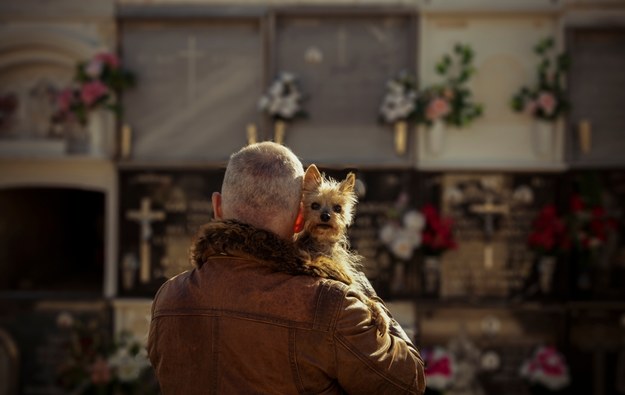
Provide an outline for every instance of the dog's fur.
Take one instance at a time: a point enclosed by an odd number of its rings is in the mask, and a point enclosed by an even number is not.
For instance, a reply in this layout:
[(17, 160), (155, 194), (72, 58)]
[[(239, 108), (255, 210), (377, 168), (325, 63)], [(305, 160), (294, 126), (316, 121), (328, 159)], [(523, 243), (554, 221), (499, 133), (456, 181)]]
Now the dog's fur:
[(322, 176), (314, 164), (308, 167), (304, 175), (303, 190), (304, 228), (296, 237), (296, 246), (305, 256), (304, 261), (323, 277), (333, 279), (355, 287), (362, 295), (371, 312), (373, 321), (381, 334), (388, 330), (389, 318), (380, 304), (380, 300), (372, 294), (365, 283), (364, 275), (361, 271), (361, 257), (350, 250), (347, 235), (347, 229), (353, 220), (355, 206), (357, 199), (354, 189), (355, 183), (355, 175), (350, 172), (344, 180), (340, 182)]

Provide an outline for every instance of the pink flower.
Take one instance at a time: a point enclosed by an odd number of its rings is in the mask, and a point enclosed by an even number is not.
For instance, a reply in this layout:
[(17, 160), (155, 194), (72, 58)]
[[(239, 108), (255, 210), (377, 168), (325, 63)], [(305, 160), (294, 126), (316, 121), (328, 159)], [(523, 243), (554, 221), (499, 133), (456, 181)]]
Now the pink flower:
[(57, 103), (60, 111), (64, 113), (69, 111), (74, 100), (74, 91), (70, 88), (66, 88), (61, 91), (57, 96)]
[(81, 91), (81, 98), (87, 106), (91, 106), (98, 100), (104, 96), (108, 93), (108, 89), (106, 85), (99, 81), (93, 81), (83, 84)]
[(114, 69), (117, 69), (120, 65), (120, 61), (117, 55), (116, 55), (112, 53), (98, 53), (94, 58), (94, 60), (98, 61)]
[(557, 102), (555, 98), (552, 93), (543, 91), (539, 95), (537, 101), (539, 106), (543, 111), (547, 115), (551, 115), (555, 109)]
[(444, 116), (448, 114), (451, 110), (448, 101), (442, 98), (438, 97), (431, 101), (428, 105), (426, 109), (426, 118), (431, 121), (435, 120)]

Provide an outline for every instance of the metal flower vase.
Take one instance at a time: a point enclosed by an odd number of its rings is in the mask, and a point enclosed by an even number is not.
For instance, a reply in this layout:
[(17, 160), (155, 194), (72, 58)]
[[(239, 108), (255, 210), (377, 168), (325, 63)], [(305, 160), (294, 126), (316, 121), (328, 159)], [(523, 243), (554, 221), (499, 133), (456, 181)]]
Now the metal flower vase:
[(396, 154), (401, 156), (405, 154), (406, 150), (408, 134), (408, 123), (405, 121), (399, 121), (394, 124), (394, 146)]
[(545, 295), (551, 294), (553, 290), (553, 284), (554, 274), (556, 269), (557, 263), (557, 258), (553, 256), (541, 256), (538, 261), (538, 272), (539, 288), (541, 293)]
[(422, 274), (423, 282), (423, 292), (424, 296), (433, 297), (438, 297), (440, 289), (441, 269), (440, 257), (436, 256), (426, 256), (423, 261), (423, 270)]
[(278, 120), (274, 122), (274, 141), (275, 143), (283, 145), (285, 137), (287, 123), (281, 120)]

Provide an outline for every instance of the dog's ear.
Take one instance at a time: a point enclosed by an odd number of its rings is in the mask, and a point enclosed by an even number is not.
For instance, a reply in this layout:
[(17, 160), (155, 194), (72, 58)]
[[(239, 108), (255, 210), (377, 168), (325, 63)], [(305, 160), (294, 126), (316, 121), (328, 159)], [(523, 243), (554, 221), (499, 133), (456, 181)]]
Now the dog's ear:
[(315, 164), (311, 164), (306, 170), (303, 181), (303, 189), (310, 191), (314, 190), (318, 188), (322, 181), (322, 177), (318, 169)]
[(355, 191), (354, 190), (355, 182), (355, 174), (351, 172), (350, 172), (345, 179), (341, 182), (339, 186), (339, 190), (344, 193), (351, 192)]

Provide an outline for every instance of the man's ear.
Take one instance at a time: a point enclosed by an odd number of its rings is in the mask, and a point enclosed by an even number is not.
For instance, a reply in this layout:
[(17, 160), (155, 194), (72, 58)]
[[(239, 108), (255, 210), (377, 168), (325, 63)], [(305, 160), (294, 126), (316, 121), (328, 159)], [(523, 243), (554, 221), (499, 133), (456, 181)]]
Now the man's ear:
[(311, 164), (306, 170), (303, 181), (303, 189), (309, 191), (316, 190), (322, 181), (322, 177), (316, 165)]
[(304, 227), (304, 216), (303, 203), (300, 203), (299, 211), (295, 220), (294, 227), (294, 233), (298, 233), (302, 231)]
[(351, 192), (354, 190), (355, 182), (355, 177), (354, 173), (350, 172), (347, 176), (346, 179), (341, 182), (339, 186), (339, 190), (342, 192)]
[(212, 197), (211, 197), (214, 215), (214, 218), (219, 220), (223, 219), (222, 204), (221, 194), (218, 192), (213, 192)]

